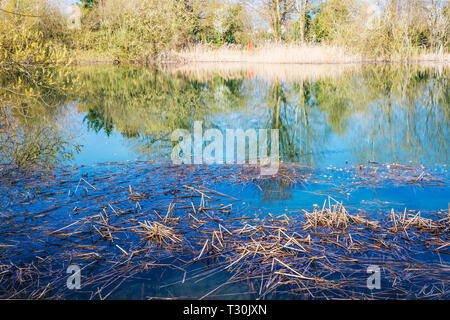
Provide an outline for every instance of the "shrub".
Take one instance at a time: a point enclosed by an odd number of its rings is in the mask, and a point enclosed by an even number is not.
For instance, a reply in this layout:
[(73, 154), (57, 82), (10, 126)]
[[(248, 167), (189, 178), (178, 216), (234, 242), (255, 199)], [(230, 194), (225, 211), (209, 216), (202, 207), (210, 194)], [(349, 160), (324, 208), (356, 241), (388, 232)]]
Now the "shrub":
[(64, 42), (69, 42), (68, 38), (69, 34), (65, 28), (64, 19), (61, 15), (57, 14), (55, 10), (47, 5), (45, 1), (35, 1), (19, 1), (20, 7), (16, 8), (15, 1), (7, 1), (4, 7), (6, 11), (1, 11), (0, 28), (0, 64), (4, 68), (15, 64), (30, 65), (47, 65), (62, 62), (67, 60), (67, 53), (64, 46)]
[(149, 0), (130, 0), (125, 3), (119, 0), (102, 1), (96, 8), (88, 11), (83, 21), (83, 29), (78, 33), (79, 48), (83, 50), (93, 50), (108, 52), (116, 59), (143, 60), (155, 56), (166, 50), (175, 49), (185, 45), (192, 39), (197, 19), (195, 8), (187, 6), (182, 1), (170, 0), (165, 1)]

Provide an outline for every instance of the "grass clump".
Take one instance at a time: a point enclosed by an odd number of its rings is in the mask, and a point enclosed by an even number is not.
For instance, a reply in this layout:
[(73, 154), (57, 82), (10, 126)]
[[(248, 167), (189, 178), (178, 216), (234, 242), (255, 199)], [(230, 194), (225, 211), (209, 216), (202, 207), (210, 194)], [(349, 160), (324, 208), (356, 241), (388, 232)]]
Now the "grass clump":
[(144, 236), (143, 239), (146, 241), (154, 242), (160, 245), (166, 245), (183, 242), (178, 234), (176, 233), (174, 229), (158, 222), (153, 222), (145, 221), (143, 222), (139, 222), (139, 227), (136, 231)]
[(306, 230), (322, 228), (341, 230), (345, 230), (351, 225), (357, 225), (366, 226), (370, 228), (376, 229), (379, 225), (375, 222), (356, 215), (351, 215), (345, 208), (342, 203), (337, 202), (332, 205), (329, 199), (329, 204), (326, 208), (326, 200), (320, 210), (316, 205), (312, 212), (305, 211), (305, 223), (303, 229)]

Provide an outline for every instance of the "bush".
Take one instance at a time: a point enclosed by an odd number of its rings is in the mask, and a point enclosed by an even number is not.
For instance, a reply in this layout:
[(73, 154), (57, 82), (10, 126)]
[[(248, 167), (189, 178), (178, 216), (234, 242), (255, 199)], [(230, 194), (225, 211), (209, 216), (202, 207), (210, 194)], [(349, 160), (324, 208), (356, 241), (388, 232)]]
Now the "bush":
[(0, 65), (4, 68), (15, 64), (30, 65), (47, 65), (67, 61), (67, 53), (65, 49), (64, 42), (69, 43), (69, 34), (65, 24), (65, 19), (43, 1), (27, 1), (19, 1), (20, 7), (16, 10), (15, 1), (8, 1), (4, 7), (7, 12), (0, 13), (1, 17), (0, 24)]
[(165, 1), (149, 0), (130, 0), (125, 3), (119, 0), (108, 0), (100, 3), (97, 7), (88, 11), (82, 23), (83, 27), (78, 34), (78, 48), (84, 50), (95, 50), (108, 53), (116, 59), (146, 60), (159, 54), (166, 50), (174, 49), (184, 46), (193, 38), (197, 18), (195, 8), (186, 6), (183, 1), (169, 0)]
[(372, 5), (352, 0), (329, 0), (319, 4), (312, 26), (315, 41), (330, 43), (352, 49), (371, 57), (391, 59), (408, 58), (424, 50), (433, 51), (442, 51), (449, 48), (448, 36), (450, 29), (448, 9), (448, 2), (445, 7), (435, 2), (428, 5), (423, 1), (416, 0), (404, 1), (386, 1), (387, 5), (378, 12), (371, 12)]
[(201, 30), (200, 31), (202, 43), (203, 42), (213, 43), (217, 45), (230, 44), (247, 44), (251, 42), (250, 32), (244, 22), (246, 19), (245, 13), (243, 7), (237, 4), (217, 3), (212, 3), (207, 9)]

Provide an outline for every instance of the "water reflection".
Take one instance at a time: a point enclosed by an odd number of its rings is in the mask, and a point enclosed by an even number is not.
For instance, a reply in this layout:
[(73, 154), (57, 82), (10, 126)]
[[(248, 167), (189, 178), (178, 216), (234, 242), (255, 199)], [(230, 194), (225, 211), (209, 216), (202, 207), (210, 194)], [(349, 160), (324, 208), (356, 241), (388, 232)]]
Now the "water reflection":
[(74, 125), (67, 121), (70, 114), (70, 98), (67, 90), (71, 83), (69, 79), (73, 78), (63, 69), (38, 67), (27, 69), (21, 67), (14, 71), (8, 70), (0, 70), (0, 165), (10, 165), (14, 168), (24, 169), (32, 167), (49, 168), (62, 162), (74, 160), (74, 155), (81, 150), (81, 146), (76, 143)]
[[(21, 167), (49, 167), (73, 163), (77, 165), (137, 159), (168, 160), (173, 146), (170, 137), (173, 130), (181, 128), (191, 130), (195, 121), (203, 121), (204, 129), (249, 128), (278, 129), (283, 165), (276, 176), (258, 177), (251, 167), (217, 166), (165, 166), (147, 163), (107, 164), (55, 170), (48, 175), (25, 175), (15, 170), (9, 178), (0, 166), (1, 189), (0, 204), (3, 215), (4, 268), (3, 296), (22, 292), (21, 272), (31, 275), (29, 266), (38, 265), (39, 284), (54, 280), (40, 276), (50, 270), (55, 277), (54, 288), (64, 290), (66, 265), (87, 263), (86, 274), (96, 279), (106, 270), (107, 279), (122, 281), (122, 273), (111, 273), (109, 261), (125, 261), (130, 268), (141, 267), (153, 259), (148, 243), (121, 231), (141, 221), (158, 221), (175, 207), (172, 221), (202, 215), (195, 207), (203, 208), (204, 197), (189, 187), (206, 188), (215, 195), (203, 217), (217, 214), (219, 204), (223, 220), (236, 217), (236, 226), (251, 216), (263, 218), (269, 215), (296, 219), (331, 196), (344, 203), (349, 211), (387, 220), (392, 209), (401, 214), (406, 211), (440, 219), (437, 211), (448, 206), (448, 144), (449, 112), (448, 68), (389, 65), (378, 65), (332, 69), (306, 67), (305, 71), (267, 68), (263, 70), (250, 66), (229, 70), (164, 70), (132, 66), (110, 66), (78, 67), (41, 74), (40, 86), (0, 72), (0, 163)], [(199, 296), (224, 283), (229, 274), (217, 274), (198, 284), (188, 280), (178, 287), (166, 286), (179, 280), (181, 268), (175, 275), (168, 267), (143, 273), (123, 284), (116, 298), (131, 297), (138, 283), (150, 295), (167, 296)], [(201, 249), (185, 245), (204, 242), (186, 235), (198, 229), (190, 226), (182, 233), (188, 240), (179, 251), (165, 250), (158, 261), (167, 266), (167, 258), (176, 252), (177, 261), (194, 261)], [(406, 247), (400, 261), (413, 259), (422, 265), (442, 265), (441, 256), (424, 256), (423, 251), (446, 243), (444, 239), (431, 245)], [(323, 170), (324, 167), (366, 162), (368, 160), (383, 162), (420, 163), (444, 173), (401, 166), (372, 165), (363, 169), (359, 166), (352, 168)], [(392, 261), (383, 247), (374, 260)], [(425, 277), (416, 277), (417, 291), (430, 281)], [(113, 245), (108, 225), (117, 227)], [(123, 255), (124, 250), (147, 253), (133, 256)], [(339, 256), (339, 250), (334, 247), (329, 256)], [(91, 282), (93, 292), (98, 292), (97, 282)], [(366, 250), (361, 247), (364, 258), (361, 263), (366, 264)], [(436, 282), (443, 270), (436, 268)], [(239, 286), (229, 293), (242, 292)], [(92, 256), (96, 264), (85, 262)], [(179, 252), (189, 252), (186, 256), (179, 257)]]
[(225, 80), (221, 78), (216, 78), (211, 81), (205, 82), (190, 80), (183, 76), (173, 76), (155, 69), (133, 68), (100, 67), (93, 70), (76, 70), (79, 80), (79, 86), (80, 110), (86, 112), (85, 120), (88, 130), (103, 131), (108, 137), (114, 129), (127, 138), (139, 157), (154, 158), (171, 149), (170, 134), (176, 129), (180, 128), (189, 129), (194, 120), (202, 120), (210, 124), (208, 117), (223, 112), (231, 112), (246, 105), (246, 96), (241, 92), (242, 80)]
[[(342, 165), (346, 163), (357, 163), (369, 160), (385, 162), (412, 162), (433, 166), (448, 163), (449, 92), (448, 87), (448, 67), (425, 67), (402, 65), (376, 65), (335, 71), (323, 69), (312, 71), (310, 66), (301, 77), (287, 76), (285, 81), (274, 71), (265, 69), (261, 74), (252, 66), (223, 75), (223, 70), (214, 74), (214, 69), (196, 73), (184, 70), (166, 70), (129, 66), (76, 67), (55, 77), (54, 87), (66, 89), (45, 92), (45, 101), (31, 103), (19, 95), (8, 94), (4, 90), (2, 97), (2, 129), (14, 118), (16, 129), (2, 130), (3, 151), (11, 148), (5, 147), (6, 135), (22, 136), (21, 141), (39, 145), (40, 139), (54, 137), (53, 145), (66, 146), (51, 151), (56, 153), (84, 145), (79, 155), (73, 153), (76, 163), (93, 163), (107, 161), (145, 159), (168, 159), (173, 145), (169, 138), (173, 130), (180, 128), (191, 130), (194, 121), (202, 120), (205, 128), (262, 128), (279, 130), (282, 160), (316, 166)], [(88, 150), (107, 148), (115, 147), (115, 156), (100, 157)], [(42, 132), (34, 138), (23, 134), (30, 127)], [(76, 130), (60, 124), (68, 118), (77, 123)], [(2, 77), (2, 88), (11, 88), (11, 79)], [(2, 162), (16, 161), (2, 151)], [(100, 139), (105, 145), (98, 144)]]

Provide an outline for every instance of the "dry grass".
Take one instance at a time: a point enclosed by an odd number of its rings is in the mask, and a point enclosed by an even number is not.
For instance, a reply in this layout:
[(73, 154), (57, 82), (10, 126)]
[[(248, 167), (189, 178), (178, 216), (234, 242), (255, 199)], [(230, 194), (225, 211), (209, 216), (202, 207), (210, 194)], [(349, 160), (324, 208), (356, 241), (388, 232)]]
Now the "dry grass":
[[(443, 276), (448, 275), (448, 265), (414, 260), (409, 255), (426, 250), (448, 255), (448, 233), (450, 215), (446, 211), (437, 213), (433, 219), (415, 215), (384, 213), (379, 220), (370, 215), (364, 217), (330, 197), (328, 205), (309, 211), (303, 210), (277, 215), (262, 211), (260, 215), (253, 207), (246, 208), (240, 207), (241, 200), (214, 190), (214, 180), (241, 185), (245, 183), (258, 183), (251, 168), (244, 167), (241, 174), (225, 166), (219, 175), (214, 175), (216, 169), (173, 166), (150, 168), (147, 162), (130, 167), (124, 164), (123, 170), (97, 172), (96, 177), (80, 181), (76, 178), (60, 181), (57, 185), (35, 181), (41, 188), (39, 200), (50, 197), (57, 206), (58, 199), (67, 201), (67, 188), (77, 190), (77, 207), (67, 225), (52, 223), (49, 209), (35, 213), (32, 220), (22, 218), (21, 214), (30, 217), (30, 211), (0, 214), (4, 219), (0, 233), (7, 236), (0, 238), (0, 297), (38, 299), (47, 298), (60, 299), (65, 297), (66, 272), (57, 268), (59, 261), (86, 266), (83, 270), (83, 290), (90, 294), (90, 299), (116, 298), (115, 294), (128, 278), (142, 279), (142, 272), (152, 270), (163, 275), (168, 268), (180, 273), (176, 281), (168, 283), (162, 282), (159, 288), (172, 287), (171, 298), (178, 298), (176, 288), (189, 287), (192, 283), (207, 282), (209, 292), (200, 291), (189, 298), (205, 298), (220, 297), (221, 289), (227, 286), (238, 296), (244, 294), (256, 299), (283, 297), (363, 299), (410, 298), (441, 298), (449, 295)], [(367, 294), (365, 266), (379, 264), (387, 285), (380, 291)], [(31, 263), (23, 261), (21, 245), (33, 247), (33, 238), (57, 245), (57, 249), (51, 252), (37, 250), (29, 253), (36, 256)], [(304, 173), (286, 169), (282, 170), (280, 177), (296, 183), (304, 180)], [(130, 187), (130, 175), (148, 178)], [(61, 211), (74, 204), (70, 202), (59, 204)], [(423, 290), (425, 284), (437, 289)], [(223, 274), (227, 274), (227, 281), (217, 276)], [(400, 166), (405, 170), (416, 172), (407, 166)], [(9, 241), (12, 235), (21, 242)], [(6, 186), (6, 177), (1, 181)]]
[(297, 64), (317, 64), (340, 63), (350, 63), (361, 62), (362, 60), (360, 55), (350, 53), (339, 47), (323, 45), (303, 45), (301, 46), (293, 44), (277, 43), (268, 43), (254, 48), (250, 50), (236, 46), (223, 46), (219, 48), (214, 48), (204, 45), (198, 45), (174, 54), (179, 60), (190, 62), (233, 62), (256, 63)]
[(345, 208), (342, 203), (337, 202), (332, 205), (330, 201), (327, 208), (326, 206), (326, 200), (323, 206), (320, 210), (316, 207), (312, 212), (305, 212), (305, 223), (303, 228), (306, 230), (312, 229), (316, 229), (320, 227), (325, 228), (346, 230), (351, 224), (356, 225), (363, 225), (373, 229), (377, 229), (378, 225), (376, 221), (371, 221), (357, 215), (351, 215)]
[(139, 227), (137, 232), (143, 234), (146, 241), (150, 241), (155, 242), (161, 245), (165, 244), (176, 243), (181, 242), (181, 238), (177, 235), (174, 229), (157, 222), (152, 222), (144, 221), (143, 223), (139, 221)]
[(109, 52), (98, 52), (95, 50), (79, 50), (75, 49), (71, 51), (71, 60), (73, 65), (98, 64), (109, 64), (113, 63), (115, 59), (114, 55)]
[(392, 225), (390, 229), (395, 232), (404, 231), (415, 229), (419, 232), (436, 232), (438, 233), (448, 229), (448, 217), (440, 220), (436, 221), (432, 219), (422, 217), (420, 211), (416, 214), (408, 214), (406, 208), (402, 214), (397, 214), (391, 209), (390, 224)]
[(180, 73), (187, 76), (188, 78), (200, 81), (207, 81), (219, 76), (225, 79), (257, 78), (268, 81), (287, 81), (292, 82), (322, 79), (338, 78), (347, 72), (353, 71), (360, 66), (356, 64), (294, 64), (272, 63), (268, 64), (256, 63), (224, 62), (217, 63), (209, 62), (198, 63), (198, 62), (181, 65), (171, 65), (167, 67), (167, 71), (173, 73)]
[[(408, 60), (414, 62), (414, 61), (419, 62), (435, 62), (446, 63), (450, 62), (450, 53), (446, 52), (424, 52), (420, 53), (417, 53), (412, 55)], [(403, 59), (399, 57), (398, 60), (405, 60)]]

